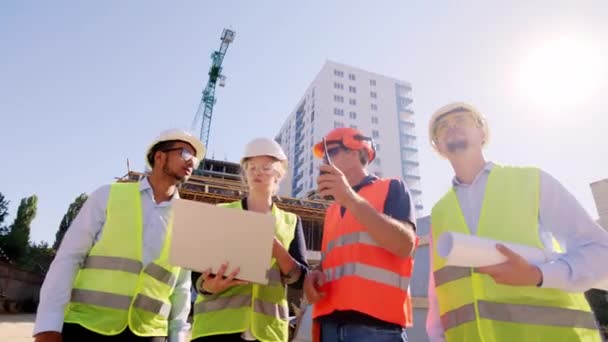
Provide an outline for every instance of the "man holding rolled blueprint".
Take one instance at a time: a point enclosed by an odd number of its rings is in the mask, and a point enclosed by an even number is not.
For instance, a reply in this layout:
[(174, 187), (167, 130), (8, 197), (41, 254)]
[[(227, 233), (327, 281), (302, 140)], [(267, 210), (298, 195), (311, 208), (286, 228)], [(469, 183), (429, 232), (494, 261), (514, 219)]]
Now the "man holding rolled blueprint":
[(429, 136), (431, 144), (440, 155), (450, 161), (455, 173), (452, 187), (433, 207), (431, 218), (431, 265), (429, 287), (429, 311), (427, 319), (427, 331), (432, 341), (602, 341), (592, 312), (582, 292), (600, 285), (608, 276), (608, 268), (604, 264), (608, 257), (608, 234), (594, 222), (571, 194), (554, 178), (537, 168), (501, 166), (485, 160), (482, 150), (489, 140), (488, 122), (473, 106), (463, 103), (452, 103), (437, 110), (429, 122)]

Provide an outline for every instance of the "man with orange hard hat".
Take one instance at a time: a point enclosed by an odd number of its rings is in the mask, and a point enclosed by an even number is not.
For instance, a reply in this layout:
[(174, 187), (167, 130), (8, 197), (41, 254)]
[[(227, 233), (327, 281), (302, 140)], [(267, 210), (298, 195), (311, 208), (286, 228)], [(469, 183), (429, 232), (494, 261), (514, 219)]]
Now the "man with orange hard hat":
[(313, 148), (314, 156), (324, 159), (317, 181), (320, 196), (332, 196), (334, 201), (327, 210), (325, 218), (322, 245), (322, 258), (320, 270), (311, 271), (305, 280), (304, 289), (309, 302), (313, 303), (314, 333), (316, 340), (329, 341), (407, 341), (405, 327), (412, 326), (412, 307), (409, 292), (409, 282), (413, 267), (412, 252), (416, 243), (414, 209), (409, 192), (401, 179), (383, 179), (369, 174), (365, 167), (376, 157), (376, 150), (372, 139), (358, 130), (350, 128), (336, 128)]

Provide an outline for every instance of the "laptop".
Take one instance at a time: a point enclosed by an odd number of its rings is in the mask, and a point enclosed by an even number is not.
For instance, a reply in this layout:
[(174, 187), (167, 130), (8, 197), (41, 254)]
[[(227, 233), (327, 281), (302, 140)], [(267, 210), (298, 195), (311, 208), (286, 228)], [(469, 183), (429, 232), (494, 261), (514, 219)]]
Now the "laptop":
[(223, 263), (228, 262), (229, 266), (224, 275), (230, 274), (236, 267), (240, 268), (237, 279), (264, 285), (268, 284), (267, 272), (270, 268), (272, 249), (275, 232), (275, 219), (272, 215), (221, 207), (191, 200), (175, 199), (172, 204), (173, 210), (173, 227), (169, 257), (170, 263), (195, 271), (202, 272), (210, 268), (214, 274)]

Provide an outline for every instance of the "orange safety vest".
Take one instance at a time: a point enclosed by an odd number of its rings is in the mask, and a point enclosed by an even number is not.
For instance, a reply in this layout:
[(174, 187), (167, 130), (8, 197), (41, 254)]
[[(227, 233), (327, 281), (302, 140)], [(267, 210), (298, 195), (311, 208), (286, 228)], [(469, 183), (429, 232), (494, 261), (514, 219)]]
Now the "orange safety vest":
[[(350, 212), (346, 211), (344, 217), (340, 216), (340, 204), (334, 203), (327, 210), (324, 224), (321, 265), (327, 281), (320, 288), (326, 295), (313, 306), (313, 318), (327, 315), (337, 310), (354, 310), (384, 321), (404, 326), (412, 326), (412, 306), (409, 291), (409, 284), (413, 266), (413, 257), (401, 258), (376, 243), (367, 232), (366, 228), (356, 220)], [(379, 179), (374, 182), (361, 188), (357, 194), (365, 199), (379, 212), (383, 211), (391, 180), (387, 179)]]

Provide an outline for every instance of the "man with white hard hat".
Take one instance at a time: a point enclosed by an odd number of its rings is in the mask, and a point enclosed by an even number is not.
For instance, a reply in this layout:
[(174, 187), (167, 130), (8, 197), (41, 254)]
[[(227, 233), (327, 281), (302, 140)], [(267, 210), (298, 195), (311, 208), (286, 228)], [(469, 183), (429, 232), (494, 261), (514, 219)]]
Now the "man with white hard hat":
[(171, 203), (178, 195), (177, 185), (187, 180), (204, 156), (205, 148), (198, 138), (183, 130), (168, 130), (161, 133), (150, 145), (146, 154), (146, 161), (151, 170), (150, 174), (138, 183), (116, 183), (102, 186), (90, 195), (67, 232), (42, 286), (34, 331), (35, 342), (106, 341), (158, 341), (185, 342), (190, 325), (186, 322), (190, 307), (191, 272), (168, 263), (171, 226)]
[[(601, 337), (592, 312), (582, 292), (592, 288), (608, 276), (608, 269), (604, 264), (608, 257), (608, 233), (598, 226), (569, 192), (555, 179), (538, 168), (503, 166), (487, 161), (482, 153), (489, 139), (488, 123), (477, 109), (467, 103), (451, 103), (437, 110), (429, 122), (429, 136), (432, 147), (443, 157), (449, 160), (455, 172), (451, 188), (433, 207), (431, 217), (431, 257), (428, 296), (429, 304), (427, 331), (431, 341), (600, 341)], [(448, 266), (438, 253), (435, 243), (444, 232), (454, 232), (550, 250), (559, 254), (557, 259), (542, 263), (533, 264), (498, 242), (496, 248), (506, 259), (504, 263), (478, 268)]]

